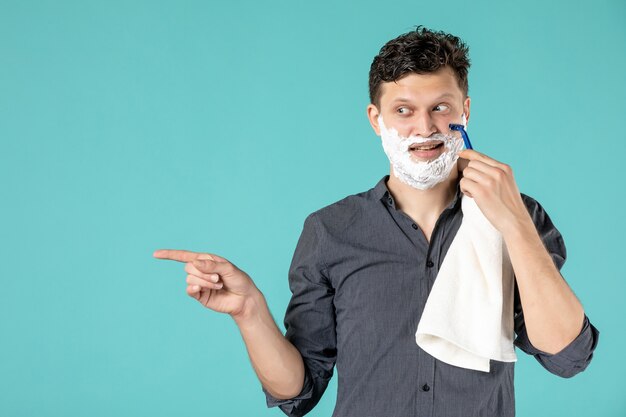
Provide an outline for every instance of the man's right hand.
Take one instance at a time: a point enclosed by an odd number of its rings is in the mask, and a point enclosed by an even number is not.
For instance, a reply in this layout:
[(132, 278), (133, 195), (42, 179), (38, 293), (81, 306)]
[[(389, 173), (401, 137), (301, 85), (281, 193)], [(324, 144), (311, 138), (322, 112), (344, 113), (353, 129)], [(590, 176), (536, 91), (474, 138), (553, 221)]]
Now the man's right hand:
[(230, 314), (234, 319), (245, 314), (247, 305), (253, 302), (253, 297), (260, 293), (250, 277), (243, 271), (227, 260), (214, 254), (200, 253), (182, 250), (171, 250), (165, 249), (155, 251), (153, 255), (156, 258), (184, 262), (187, 274), (187, 294), (197, 300), (206, 307), (215, 311)]
[(157, 258), (172, 260), (186, 263), (185, 268), (187, 275), (187, 293), (209, 309), (230, 314), (239, 327), (254, 369), (261, 383), (272, 396), (282, 399), (293, 398), (302, 390), (304, 381), (304, 363), (301, 355), (294, 345), (285, 338), (272, 317), (263, 296), (247, 274), (225, 259), (213, 254), (199, 253), (181, 250), (158, 250), (152, 255)]

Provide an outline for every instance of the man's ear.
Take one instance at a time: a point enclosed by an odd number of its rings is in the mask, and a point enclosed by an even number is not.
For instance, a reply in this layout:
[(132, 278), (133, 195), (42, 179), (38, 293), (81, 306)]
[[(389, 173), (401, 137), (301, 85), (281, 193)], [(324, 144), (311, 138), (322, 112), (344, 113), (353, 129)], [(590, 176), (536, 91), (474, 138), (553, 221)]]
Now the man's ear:
[(467, 122), (469, 123), (470, 115), (470, 111), (471, 99), (469, 96), (464, 100), (463, 109)]
[(369, 104), (366, 109), (368, 119), (372, 127), (376, 134), (376, 135), (380, 136), (380, 128), (378, 122), (378, 117), (380, 113), (377, 107), (373, 104)]

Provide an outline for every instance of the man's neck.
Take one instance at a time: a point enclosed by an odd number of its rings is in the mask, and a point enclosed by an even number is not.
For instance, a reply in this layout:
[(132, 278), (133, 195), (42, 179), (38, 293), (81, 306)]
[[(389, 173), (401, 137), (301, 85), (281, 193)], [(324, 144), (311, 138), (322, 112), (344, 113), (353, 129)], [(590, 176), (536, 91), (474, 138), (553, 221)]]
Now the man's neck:
[(446, 207), (452, 202), (456, 194), (457, 184), (459, 180), (459, 175), (455, 164), (449, 177), (444, 181), (427, 190), (420, 190), (410, 186), (402, 182), (391, 172), (387, 182), (387, 186), (396, 203), (396, 208), (402, 211), (408, 215), (423, 229), (428, 239), (437, 220)]

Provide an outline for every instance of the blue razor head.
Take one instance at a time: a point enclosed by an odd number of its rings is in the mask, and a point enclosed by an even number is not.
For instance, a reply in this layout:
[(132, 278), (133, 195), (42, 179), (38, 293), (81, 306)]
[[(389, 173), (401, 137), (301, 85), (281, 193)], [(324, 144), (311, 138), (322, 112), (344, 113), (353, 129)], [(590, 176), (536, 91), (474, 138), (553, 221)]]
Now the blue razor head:
[(450, 129), (455, 131), (459, 131), (460, 132), (463, 139), (464, 143), (466, 149), (473, 149), (470, 141), (466, 131), (463, 125), (457, 124), (449, 124)]
[(462, 131), (464, 129), (463, 125), (457, 124), (449, 124), (449, 128), (452, 130), (458, 131)]

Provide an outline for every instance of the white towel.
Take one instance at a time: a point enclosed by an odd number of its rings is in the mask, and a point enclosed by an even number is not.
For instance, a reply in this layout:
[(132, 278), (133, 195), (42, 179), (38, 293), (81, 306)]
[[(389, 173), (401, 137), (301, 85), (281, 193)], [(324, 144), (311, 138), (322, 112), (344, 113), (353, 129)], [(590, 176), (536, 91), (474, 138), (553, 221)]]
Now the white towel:
[(460, 227), (445, 257), (428, 298), (416, 332), (416, 342), (422, 349), (443, 362), (460, 367), (486, 372), (490, 370), (490, 359), (506, 362), (515, 362), (517, 358), (513, 345), (514, 329), (513, 317), (514, 275), (507, 249), (500, 232), (488, 221), (472, 198), (462, 196), (463, 219)]

